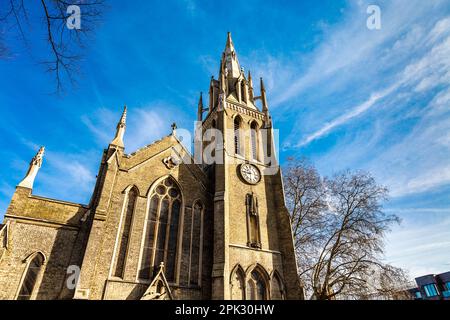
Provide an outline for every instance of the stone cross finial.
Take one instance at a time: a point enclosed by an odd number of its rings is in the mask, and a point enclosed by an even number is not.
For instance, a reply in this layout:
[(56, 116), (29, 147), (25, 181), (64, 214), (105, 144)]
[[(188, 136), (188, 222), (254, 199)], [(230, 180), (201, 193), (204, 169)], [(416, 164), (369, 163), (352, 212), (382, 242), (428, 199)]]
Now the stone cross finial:
[(175, 122), (173, 122), (171, 126), (172, 130), (172, 134), (175, 135), (176, 133), (177, 126)]
[(38, 171), (42, 164), (45, 148), (44, 146), (41, 146), (37, 153), (32, 159), (29, 166), (27, 173), (23, 180), (18, 184), (18, 186), (31, 189), (33, 188), (33, 184)]

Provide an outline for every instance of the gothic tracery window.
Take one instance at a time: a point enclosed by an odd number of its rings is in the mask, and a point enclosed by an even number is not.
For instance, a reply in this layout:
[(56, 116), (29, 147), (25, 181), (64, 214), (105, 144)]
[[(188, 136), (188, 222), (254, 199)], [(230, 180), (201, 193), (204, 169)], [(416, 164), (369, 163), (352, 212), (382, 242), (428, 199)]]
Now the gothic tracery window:
[(119, 230), (116, 257), (115, 262), (115, 266), (113, 275), (117, 277), (123, 277), (125, 267), (126, 257), (128, 246), (129, 238), (131, 233), (132, 221), (136, 203), (136, 200), (138, 196), (138, 190), (134, 187), (127, 191), (124, 200), (125, 202), (119, 226)]
[(165, 274), (168, 281), (175, 281), (176, 260), (176, 256), (178, 237), (178, 228), (182, 202), (180, 190), (172, 178), (168, 177), (156, 186), (150, 196), (149, 207), (145, 223), (146, 227), (145, 229), (143, 249), (139, 274), (139, 278), (145, 280), (149, 280), (162, 261), (165, 266)]
[(31, 260), (28, 264), (24, 276), (19, 293), (17, 297), (18, 300), (30, 300), (36, 285), (37, 279), (42, 268), (44, 264), (45, 259), (43, 255), (39, 252), (33, 256)]
[(181, 267), (183, 271), (180, 275), (180, 283), (184, 285), (199, 286), (201, 281), (202, 238), (204, 207), (204, 206), (200, 201), (196, 201), (192, 207), (193, 208), (187, 208), (184, 216), (183, 231), (183, 243), (182, 254), (183, 258)]
[(264, 278), (259, 271), (260, 270), (254, 269), (251, 273), (249, 278), (247, 281), (246, 296), (247, 300), (266, 300), (267, 298), (266, 290), (267, 287)]

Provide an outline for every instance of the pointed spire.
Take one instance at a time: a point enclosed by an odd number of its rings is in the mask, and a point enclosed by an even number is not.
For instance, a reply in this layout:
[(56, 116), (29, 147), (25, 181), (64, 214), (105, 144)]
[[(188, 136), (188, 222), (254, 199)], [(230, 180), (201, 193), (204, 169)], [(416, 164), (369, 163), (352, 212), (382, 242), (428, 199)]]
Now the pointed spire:
[(226, 48), (228, 48), (233, 51), (234, 51), (234, 47), (231, 36), (231, 32), (227, 32), (227, 37)]
[(43, 157), (45, 149), (45, 147), (41, 146), (39, 150), (35, 156), (32, 159), (30, 163), (29, 168), (26, 175), (22, 181), (18, 184), (18, 187), (22, 187), (32, 189), (35, 178), (42, 164)]
[(268, 106), (267, 101), (265, 88), (264, 83), (262, 77), (260, 79), (261, 100), (262, 102), (262, 112), (267, 113), (268, 111)]
[(202, 92), (200, 92), (200, 96), (198, 104), (198, 115), (197, 119), (198, 121), (202, 121), (202, 117), (204, 109), (203, 105)]
[(119, 122), (121, 124), (125, 125), (126, 123), (127, 110), (127, 106), (125, 104), (124, 108), (121, 118)]
[(254, 102), (254, 97), (253, 84), (251, 74), (249, 69), (248, 73), (248, 77), (249, 93), (249, 100), (252, 102)]
[(234, 46), (231, 38), (231, 34), (229, 31), (227, 35), (227, 40), (224, 52), (225, 60), (225, 70), (227, 71), (225, 75), (226, 77), (237, 78), (241, 75), (241, 71)]
[(124, 148), (123, 138), (125, 131), (126, 125), (127, 107), (125, 104), (123, 112), (119, 121), (116, 128), (116, 133), (114, 138), (110, 144), (116, 146)]

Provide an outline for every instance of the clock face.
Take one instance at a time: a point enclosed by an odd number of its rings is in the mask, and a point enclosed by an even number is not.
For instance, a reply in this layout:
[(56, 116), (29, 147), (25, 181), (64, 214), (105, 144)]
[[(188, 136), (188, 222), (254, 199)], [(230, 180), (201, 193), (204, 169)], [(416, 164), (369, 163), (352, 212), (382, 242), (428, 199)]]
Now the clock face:
[(240, 171), (241, 175), (245, 181), (251, 184), (255, 184), (259, 182), (260, 180), (260, 173), (259, 169), (255, 166), (251, 164), (242, 164), (240, 167)]

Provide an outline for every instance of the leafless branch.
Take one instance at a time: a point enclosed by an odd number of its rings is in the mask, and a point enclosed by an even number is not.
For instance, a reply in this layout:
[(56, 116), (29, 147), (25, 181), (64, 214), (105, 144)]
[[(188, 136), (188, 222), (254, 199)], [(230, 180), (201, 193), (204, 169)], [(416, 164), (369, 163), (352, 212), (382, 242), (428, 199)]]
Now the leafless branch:
[[(27, 3), (23, 0), (8, 0), (9, 2), (5, 11), (0, 14), (0, 22), (4, 23), (9, 26), (11, 30), (15, 30), (24, 44), (31, 50), (28, 40), (29, 36), (37, 32), (41, 31), (45, 33), (49, 51), (46, 57), (39, 62), (46, 66), (46, 70), (55, 75), (56, 90), (59, 94), (64, 91), (64, 84), (67, 80), (72, 86), (76, 84), (76, 80), (80, 73), (79, 63), (81, 59), (83, 50), (88, 39), (94, 28), (100, 21), (105, 6), (103, 0), (81, 0), (75, 1), (53, 0), (35, 0)], [(73, 28), (69, 29), (66, 24), (70, 14), (66, 13), (68, 5), (76, 5), (80, 7), (81, 11), (81, 29)], [(33, 18), (28, 14), (33, 11)], [(0, 42), (0, 55), (2, 47)], [(2, 45), (5, 49), (7, 45)]]

